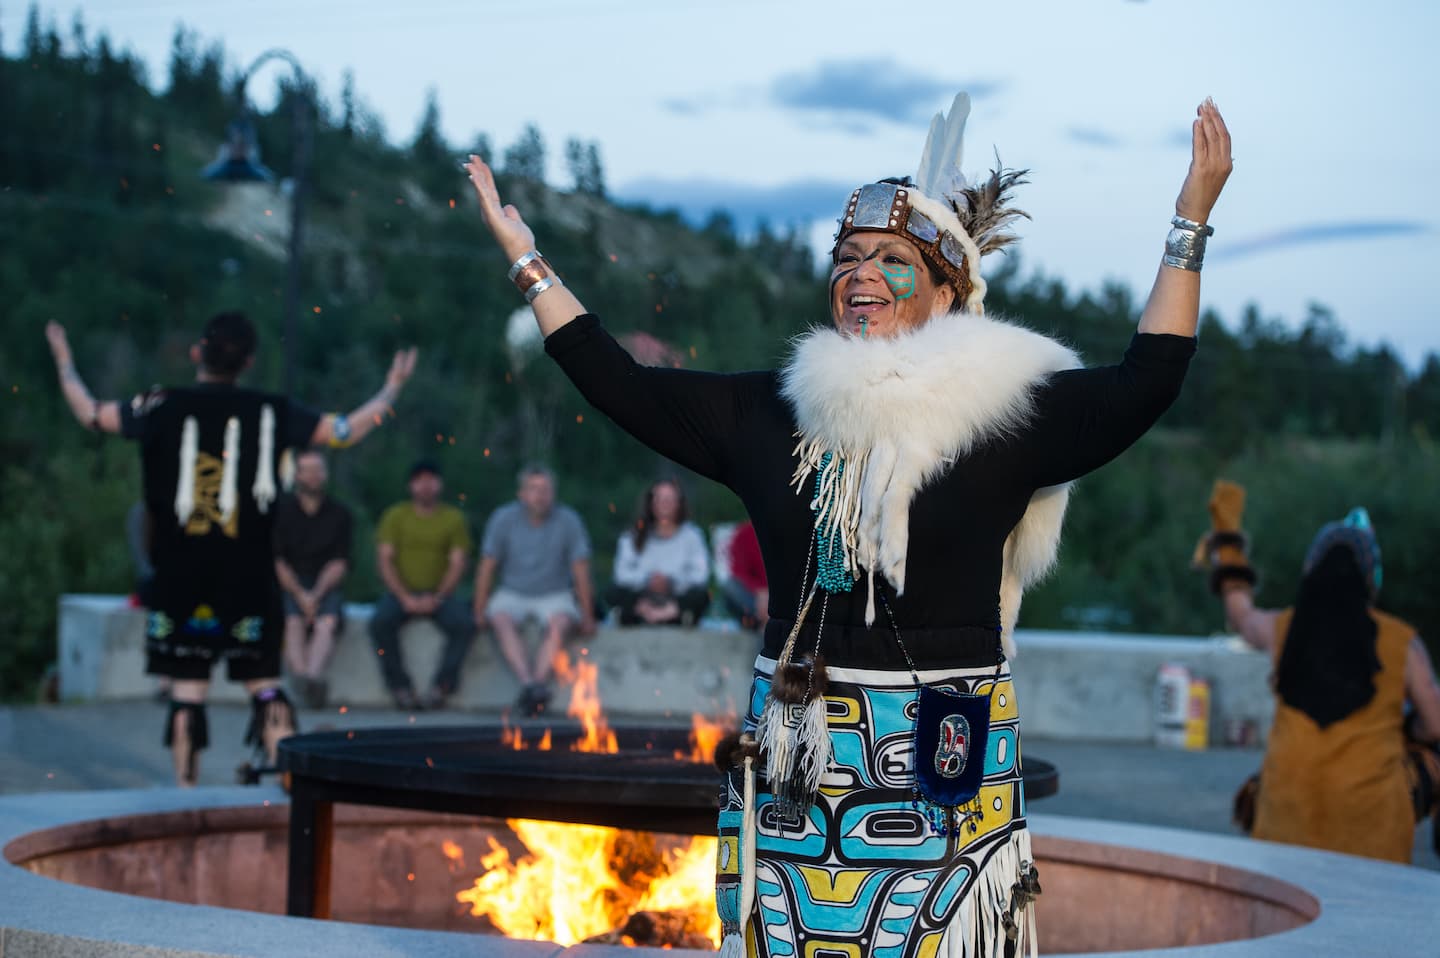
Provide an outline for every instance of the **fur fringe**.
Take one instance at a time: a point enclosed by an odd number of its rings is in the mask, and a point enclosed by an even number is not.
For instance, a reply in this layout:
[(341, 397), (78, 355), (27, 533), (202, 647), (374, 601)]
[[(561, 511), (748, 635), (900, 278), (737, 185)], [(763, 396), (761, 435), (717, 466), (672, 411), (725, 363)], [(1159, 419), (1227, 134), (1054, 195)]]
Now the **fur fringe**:
[[(1033, 861), (1029, 831), (1021, 828), (992, 857), (980, 873), (974, 885), (963, 898), (938, 949), (938, 958), (1004, 958), (1007, 941), (1004, 916), (1009, 907), (1013, 891), (1024, 865)], [(1015, 916), (1017, 931), (1014, 954), (1036, 958), (1039, 949), (1036, 939), (1034, 905), (1030, 904)]]
[(799, 808), (808, 808), (819, 788), (820, 780), (833, 759), (833, 746), (828, 731), (825, 702), (822, 696), (816, 694), (804, 705), (781, 702), (773, 695), (767, 697), (757, 728), (757, 737), (761, 753), (766, 757), (766, 769), (773, 793), (781, 804), (791, 804)]

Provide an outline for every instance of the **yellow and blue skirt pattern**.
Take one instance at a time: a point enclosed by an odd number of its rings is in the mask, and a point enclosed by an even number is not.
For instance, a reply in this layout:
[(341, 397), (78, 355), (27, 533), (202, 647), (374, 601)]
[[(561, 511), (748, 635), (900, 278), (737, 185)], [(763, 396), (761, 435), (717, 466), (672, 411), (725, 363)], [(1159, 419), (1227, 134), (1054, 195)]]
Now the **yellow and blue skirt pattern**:
[[(752, 809), (743, 809), (741, 772), (733, 772), (722, 797), (721, 840), (735, 844), (745, 815), (755, 816), (754, 908), (744, 917), (746, 954), (761, 958), (907, 958), (1020, 954), (1033, 949), (1033, 915), (1019, 915), (1007, 936), (1005, 915), (1016, 919), (1011, 889), (1031, 860), (1021, 773), (1017, 705), (1008, 667), (920, 672), (924, 685), (991, 698), (991, 724), (980, 796), (983, 817), (949, 835), (938, 834), (913, 800), (915, 685), (910, 672), (829, 667), (825, 704), (834, 757), (815, 802), (804, 816), (787, 819), (781, 815), (760, 772)], [(745, 728), (754, 730), (769, 689), (774, 660), (758, 658)], [(730, 900), (720, 896), (722, 918)]]

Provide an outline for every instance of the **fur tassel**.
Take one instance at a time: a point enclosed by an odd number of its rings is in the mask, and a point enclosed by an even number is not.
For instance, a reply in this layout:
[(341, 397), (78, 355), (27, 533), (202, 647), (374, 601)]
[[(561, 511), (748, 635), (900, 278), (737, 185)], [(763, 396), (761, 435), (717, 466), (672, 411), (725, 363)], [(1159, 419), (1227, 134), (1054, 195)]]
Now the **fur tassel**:
[(825, 701), (822, 694), (814, 694), (807, 703), (783, 702), (773, 695), (768, 696), (757, 726), (759, 748), (764, 757), (772, 793), (784, 815), (798, 814), (808, 810), (818, 792), (820, 780), (833, 759), (833, 747), (828, 730)]
[(732, 732), (722, 737), (715, 747), (713, 761), (717, 769), (723, 773), (742, 766), (746, 759), (753, 759), (759, 755), (758, 743), (750, 733)]
[(785, 704), (803, 704), (812, 698), (823, 696), (828, 687), (828, 681), (823, 653), (812, 660), (808, 658), (778, 666), (772, 678), (772, 697)]

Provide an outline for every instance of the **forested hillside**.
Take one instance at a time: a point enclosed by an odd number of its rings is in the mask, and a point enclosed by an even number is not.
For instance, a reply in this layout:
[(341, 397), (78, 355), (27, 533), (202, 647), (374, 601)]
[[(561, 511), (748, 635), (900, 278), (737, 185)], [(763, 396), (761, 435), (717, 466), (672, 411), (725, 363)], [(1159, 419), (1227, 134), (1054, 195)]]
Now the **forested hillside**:
[[(609, 202), (597, 146), (572, 141), (562, 146), (570, 181), (546, 185), (542, 130), (498, 150), (479, 132), (471, 143), (446, 143), (435, 103), (413, 135), (386, 135), (349, 82), (338, 104), (321, 104), (314, 144), (298, 351), (298, 398), (325, 410), (353, 407), (379, 387), (389, 353), (404, 343), (421, 347), (421, 367), (390, 423), (366, 444), (333, 457), (334, 490), (361, 519), (350, 597), (371, 598), (377, 585), (367, 537), (377, 512), (403, 494), (406, 465), (421, 453), (443, 461), (448, 491), (476, 524), (511, 494), (520, 464), (544, 459), (560, 474), (560, 496), (581, 511), (604, 562), (646, 482), (668, 468), (592, 412), (530, 339), (507, 337), (507, 322), (520, 303), (480, 225), (455, 157), (473, 150), (497, 163), (503, 193), (523, 209), (548, 257), (616, 333), (642, 334), (664, 361), (724, 371), (773, 365), (791, 334), (824, 317), (824, 284), (803, 241), (765, 229), (742, 240), (723, 214), (694, 229), (675, 214)], [(63, 592), (128, 592), (131, 577), (121, 522), (139, 487), (136, 450), (77, 428), (59, 396), (41, 330), (52, 317), (68, 326), (80, 369), (97, 395), (124, 398), (152, 383), (189, 379), (186, 350), (206, 316), (222, 308), (245, 309), (263, 330), (253, 383), (279, 387), (287, 198), (277, 187), (215, 184), (200, 178), (236, 111), (233, 63), (182, 29), (163, 77), (76, 25), (63, 35), (33, 17), (17, 54), (0, 60), (0, 388), (0, 696), (25, 694), (54, 654), (55, 598)], [(1320, 305), (1296, 331), (1259, 313), (1205, 320), (1200, 351), (1180, 402), (1136, 450), (1079, 485), (1057, 576), (1027, 599), (1022, 625), (1201, 633), (1220, 627), (1217, 609), (1185, 562), (1204, 521), (1209, 480), (1222, 471), (1252, 486), (1251, 523), (1267, 602), (1284, 603), (1294, 591), (1301, 553), (1316, 525), (1359, 503), (1371, 508), (1386, 555), (1386, 606), (1440, 635), (1440, 599), (1429, 586), (1440, 512), (1428, 492), (1439, 471), (1432, 437), (1440, 428), (1440, 360), (1409, 375), (1391, 352), (1353, 349)], [(1092, 364), (1119, 356), (1139, 315), (1136, 298), (1120, 288), (1081, 293), (1029, 274), (1014, 260), (993, 281), (987, 307), (1073, 342)], [(291, 158), (290, 92), (256, 122), (264, 162), (284, 178)], [(739, 505), (727, 491), (693, 478), (691, 498), (701, 523), (737, 518)]]

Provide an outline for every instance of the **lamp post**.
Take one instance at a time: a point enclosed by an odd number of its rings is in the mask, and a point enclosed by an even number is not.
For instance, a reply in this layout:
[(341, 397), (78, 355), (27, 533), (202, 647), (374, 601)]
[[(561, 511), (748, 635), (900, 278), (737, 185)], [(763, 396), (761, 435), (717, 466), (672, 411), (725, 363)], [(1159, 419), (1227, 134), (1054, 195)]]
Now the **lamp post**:
[(295, 361), (301, 276), (301, 254), (303, 245), (304, 201), (310, 160), (312, 127), (309, 114), (313, 101), (311, 81), (292, 54), (282, 49), (271, 49), (261, 54), (241, 76), (238, 86), (240, 114), (227, 128), (226, 140), (216, 161), (204, 168), (201, 175), (210, 180), (234, 182), (272, 181), (275, 174), (261, 163), (258, 145), (245, 91), (247, 83), (260, 67), (273, 60), (280, 60), (289, 65), (294, 74), (295, 88), (292, 105), (292, 157), (290, 226), (287, 247), (287, 271), (283, 307), (283, 388), (286, 395), (293, 395), (295, 384)]

